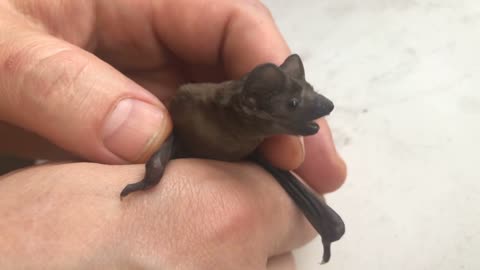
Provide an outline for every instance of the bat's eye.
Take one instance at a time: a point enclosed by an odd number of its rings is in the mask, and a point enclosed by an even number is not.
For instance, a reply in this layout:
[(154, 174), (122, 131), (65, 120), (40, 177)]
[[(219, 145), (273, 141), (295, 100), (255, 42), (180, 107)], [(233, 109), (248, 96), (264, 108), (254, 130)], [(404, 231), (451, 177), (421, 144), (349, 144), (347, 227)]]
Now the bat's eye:
[(289, 104), (288, 104), (290, 108), (296, 108), (298, 106), (299, 102), (300, 101), (296, 98), (292, 98), (289, 102)]

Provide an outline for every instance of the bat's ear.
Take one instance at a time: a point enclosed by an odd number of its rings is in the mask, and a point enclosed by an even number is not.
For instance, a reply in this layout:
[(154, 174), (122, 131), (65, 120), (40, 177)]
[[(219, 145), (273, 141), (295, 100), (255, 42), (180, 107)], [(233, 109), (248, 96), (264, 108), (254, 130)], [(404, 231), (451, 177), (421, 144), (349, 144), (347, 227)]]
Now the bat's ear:
[(276, 90), (280, 90), (284, 88), (286, 81), (286, 77), (284, 73), (280, 68), (273, 64), (267, 63), (258, 66), (251, 71), (247, 76), (244, 87), (245, 90), (253, 94), (255, 93), (259, 95), (270, 93)]
[(302, 61), (299, 55), (295, 54), (293, 54), (286, 58), (286, 59), (283, 64), (281, 64), (280, 68), (287, 74), (295, 78), (301, 79), (305, 79), (305, 75), (304, 68)]

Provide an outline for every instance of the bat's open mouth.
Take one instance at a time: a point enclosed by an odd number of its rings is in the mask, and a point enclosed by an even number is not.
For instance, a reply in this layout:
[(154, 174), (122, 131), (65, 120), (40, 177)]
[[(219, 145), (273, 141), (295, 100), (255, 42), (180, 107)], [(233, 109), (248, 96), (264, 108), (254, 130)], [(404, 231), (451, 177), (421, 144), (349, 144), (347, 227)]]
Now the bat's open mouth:
[(325, 97), (321, 96), (322, 98), (318, 104), (318, 105), (313, 108), (308, 114), (309, 115), (305, 115), (306, 119), (310, 119), (312, 120), (307, 122), (301, 127), (300, 134), (300, 135), (307, 136), (316, 134), (319, 130), (319, 126), (314, 120), (328, 115), (330, 114), (334, 107), (333, 103)]
[(334, 108), (334, 104), (328, 99), (321, 95), (317, 94), (314, 102), (303, 104), (295, 111), (291, 115), (285, 116), (285, 126), (291, 133), (289, 134), (296, 135), (307, 136), (316, 134), (320, 129), (319, 125), (315, 121), (315, 120), (326, 116), (330, 114)]
[(319, 125), (314, 121), (310, 121), (305, 123), (304, 124), (299, 126), (297, 132), (299, 133), (296, 135), (306, 136), (313, 135), (317, 133), (319, 129)]
[(309, 128), (314, 129), (318, 129), (319, 127), (318, 123), (314, 122), (316, 121), (310, 121), (312, 122), (308, 122), (307, 125)]

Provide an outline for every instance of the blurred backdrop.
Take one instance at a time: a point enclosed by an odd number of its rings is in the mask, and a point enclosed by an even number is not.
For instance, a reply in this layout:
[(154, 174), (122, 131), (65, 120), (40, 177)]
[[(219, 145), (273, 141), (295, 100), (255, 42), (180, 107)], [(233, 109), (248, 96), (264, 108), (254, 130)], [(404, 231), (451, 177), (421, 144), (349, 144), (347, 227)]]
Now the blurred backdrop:
[(308, 80), (320, 91), (335, 102), (337, 108), (329, 118), (338, 149), (349, 164), (349, 176), (346, 184), (338, 192), (327, 195), (328, 202), (345, 218), (347, 233), (342, 240), (334, 244), (332, 260), (329, 264), (320, 266), (322, 251), (321, 242), (319, 238), (296, 253), (298, 270), (329, 269), (426, 269), (431, 270), (480, 269), (480, 122), (480, 2), (475, 0), (456, 1), (372, 0), (269, 0), (264, 2), (270, 9), (293, 52), (299, 53), (304, 60)]

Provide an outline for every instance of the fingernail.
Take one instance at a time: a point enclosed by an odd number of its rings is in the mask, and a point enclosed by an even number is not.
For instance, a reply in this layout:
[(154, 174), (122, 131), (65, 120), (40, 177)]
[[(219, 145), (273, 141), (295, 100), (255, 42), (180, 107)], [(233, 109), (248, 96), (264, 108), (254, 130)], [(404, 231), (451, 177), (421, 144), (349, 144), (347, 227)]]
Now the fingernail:
[(168, 125), (168, 118), (165, 109), (139, 100), (131, 99), (125, 99), (120, 101), (107, 118), (103, 128), (103, 140), (104, 144), (112, 153), (125, 160), (130, 162), (143, 161), (146, 155), (151, 154), (165, 139), (170, 131)]
[(303, 136), (298, 136), (299, 140), (299, 143), (302, 155), (302, 162), (303, 164), (303, 160), (305, 159), (305, 147), (304, 140)]

